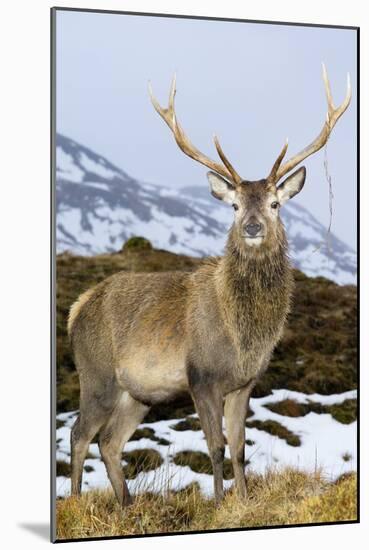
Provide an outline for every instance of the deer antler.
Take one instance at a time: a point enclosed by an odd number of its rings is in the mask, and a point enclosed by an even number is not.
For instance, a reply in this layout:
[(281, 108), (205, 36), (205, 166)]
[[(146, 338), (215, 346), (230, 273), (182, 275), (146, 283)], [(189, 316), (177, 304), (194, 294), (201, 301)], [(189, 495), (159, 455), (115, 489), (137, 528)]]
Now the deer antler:
[(283, 159), (287, 150), (288, 141), (274, 164), (268, 179), (276, 184), (282, 177), (309, 156), (321, 149), (327, 142), (333, 128), (339, 119), (349, 106), (351, 99), (351, 91), (350, 74), (347, 75), (347, 87), (346, 96), (343, 102), (339, 107), (335, 108), (333, 101), (326, 68), (323, 62), (322, 66), (323, 72), (323, 78), (328, 106), (328, 110), (325, 122), (321, 131), (314, 141), (290, 159), (281, 165)]
[(236, 171), (225, 155), (216, 136), (214, 136), (214, 140), (217, 151), (224, 165), (224, 166), (212, 160), (198, 150), (188, 139), (178, 121), (175, 113), (174, 100), (176, 92), (176, 77), (174, 76), (172, 81), (169, 98), (169, 104), (167, 108), (161, 107), (153, 94), (151, 84), (149, 81), (149, 92), (152, 104), (157, 112), (164, 120), (171, 130), (179, 147), (185, 154), (226, 178), (228, 180), (232, 180), (237, 185), (241, 184), (242, 179)]

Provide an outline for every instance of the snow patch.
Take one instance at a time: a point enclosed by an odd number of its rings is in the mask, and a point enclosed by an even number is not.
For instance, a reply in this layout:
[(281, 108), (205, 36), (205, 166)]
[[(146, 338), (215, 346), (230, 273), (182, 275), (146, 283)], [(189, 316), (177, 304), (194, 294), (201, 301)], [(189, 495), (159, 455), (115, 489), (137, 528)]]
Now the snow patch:
[[(292, 447), (283, 440), (264, 431), (254, 428), (246, 428), (246, 437), (254, 441), (254, 445), (246, 447), (246, 458), (252, 463), (246, 469), (246, 476), (248, 469), (261, 474), (271, 467), (278, 469), (288, 466), (312, 472), (321, 467), (324, 475), (332, 481), (345, 472), (356, 470), (357, 426), (356, 421), (348, 425), (339, 423), (329, 414), (317, 414), (312, 412), (302, 417), (288, 417), (271, 412), (265, 405), (288, 399), (292, 399), (300, 403), (307, 403), (311, 401), (325, 405), (339, 404), (348, 399), (356, 399), (357, 394), (356, 390), (328, 396), (317, 394), (306, 394), (288, 390), (273, 390), (272, 394), (262, 398), (251, 398), (250, 406), (254, 413), (250, 420), (275, 420), (301, 438), (301, 447)], [(183, 451), (198, 451), (208, 454), (207, 445), (202, 431), (178, 431), (172, 428), (182, 419), (172, 419), (140, 424), (140, 428), (148, 427), (154, 430), (155, 436), (171, 441), (169, 446), (144, 438), (137, 441), (129, 441), (123, 449), (128, 452), (138, 449), (155, 449), (161, 456), (164, 462), (158, 469), (147, 472), (142, 472), (133, 480), (127, 480), (130, 491), (135, 494), (145, 491), (161, 492), (165, 489), (179, 490), (194, 482), (198, 483), (204, 496), (213, 496), (213, 476), (194, 472), (188, 467), (178, 466), (173, 463), (173, 458), (176, 453)], [(107, 488), (109, 484), (104, 465), (101, 460), (97, 444), (91, 444), (88, 451), (97, 458), (88, 458), (84, 464), (92, 466), (95, 470), (83, 473), (83, 492), (95, 488)], [(77, 416), (77, 411), (59, 414), (57, 418), (66, 423), (57, 432), (58, 447), (56, 456), (57, 460), (70, 461), (70, 430)], [(70, 478), (59, 476), (57, 480), (57, 496), (70, 495)], [(228, 489), (233, 483), (232, 479), (223, 483)], [(230, 458), (228, 445), (224, 456)]]
[(56, 150), (57, 172), (57, 176), (68, 180), (73, 183), (82, 183), (84, 176), (84, 171), (79, 168), (75, 163), (73, 157), (65, 152), (61, 147), (57, 147)]
[(120, 177), (120, 174), (117, 172), (107, 168), (103, 165), (95, 161), (90, 158), (82, 151), (79, 156), (79, 161), (82, 166), (89, 172), (96, 174), (104, 178), (111, 179), (117, 176)]

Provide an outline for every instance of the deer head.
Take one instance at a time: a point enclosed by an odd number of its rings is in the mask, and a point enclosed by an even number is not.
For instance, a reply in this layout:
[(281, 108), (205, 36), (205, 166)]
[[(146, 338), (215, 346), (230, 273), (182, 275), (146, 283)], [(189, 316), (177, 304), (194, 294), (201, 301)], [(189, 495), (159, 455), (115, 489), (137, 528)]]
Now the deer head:
[(310, 144), (288, 160), (282, 163), (288, 149), (288, 139), (273, 165), (269, 175), (264, 179), (256, 181), (248, 181), (239, 175), (224, 153), (216, 136), (214, 136), (214, 143), (222, 164), (214, 161), (199, 151), (190, 141), (184, 132), (177, 119), (175, 111), (174, 102), (176, 91), (176, 77), (173, 78), (169, 98), (169, 104), (167, 108), (161, 107), (153, 94), (150, 83), (149, 88), (151, 100), (155, 109), (164, 120), (171, 130), (178, 145), (185, 154), (211, 169), (207, 174), (212, 195), (234, 207), (235, 215), (233, 231), (240, 237), (247, 247), (253, 247), (270, 246), (272, 242), (277, 242), (282, 229), (282, 223), (279, 216), (280, 207), (288, 200), (300, 192), (305, 182), (306, 172), (305, 167), (301, 167), (289, 176), (281, 184), (279, 181), (305, 159), (323, 147), (327, 142), (334, 126), (350, 104), (351, 96), (350, 78), (347, 74), (347, 89), (346, 96), (342, 104), (336, 108), (333, 103), (331, 91), (326, 69), (323, 63), (323, 78), (328, 106), (328, 110), (325, 122), (319, 134)]

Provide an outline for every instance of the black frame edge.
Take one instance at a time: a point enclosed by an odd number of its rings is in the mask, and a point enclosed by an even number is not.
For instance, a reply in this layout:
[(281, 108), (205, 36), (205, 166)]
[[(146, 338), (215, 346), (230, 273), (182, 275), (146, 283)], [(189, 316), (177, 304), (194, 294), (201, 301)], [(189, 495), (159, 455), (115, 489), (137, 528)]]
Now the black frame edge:
[(56, 147), (56, 12), (55, 8), (50, 8), (50, 77), (51, 81), (50, 90), (50, 183), (51, 187), (50, 192), (50, 269), (51, 281), (50, 304), (51, 337), (50, 358), (51, 383), (50, 394), (50, 440), (51, 450), (50, 473), (50, 542), (56, 542), (56, 388), (57, 384), (56, 373), (56, 235), (55, 226), (56, 210), (55, 206), (56, 196), (56, 161), (55, 157)]
[(197, 531), (170, 532), (166, 533), (155, 533), (139, 534), (120, 536), (111, 536), (83, 538), (63, 539), (56, 539), (54, 543), (62, 543), (85, 542), (105, 540), (116, 540), (164, 537), (187, 535), (217, 533), (226, 533), (254, 531), (268, 530), (285, 529), (307, 527), (313, 527), (332, 526), (353, 524), (357, 524), (360, 522), (357, 520), (349, 520), (333, 522), (323, 522), (304, 524), (276, 525), (267, 526), (249, 527), (230, 528), (209, 530)]
[(360, 401), (361, 397), (360, 376), (360, 370), (361, 366), (360, 361), (360, 286), (361, 283), (360, 278), (360, 180), (361, 176), (360, 169), (360, 27), (357, 27), (356, 31), (357, 45), (356, 43), (357, 65), (357, 91), (356, 95), (357, 103), (357, 181), (357, 266), (357, 347), (358, 351), (357, 376), (357, 463), (357, 520), (360, 524), (360, 514), (361, 510), (360, 505), (360, 471), (361, 467), (360, 458)]
[(225, 17), (182, 14), (145, 12), (141, 12), (118, 10), (99, 9), (56, 6), (51, 9), (58, 11), (67, 11), (87, 13), (97, 13), (121, 15), (162, 17), (171, 18), (190, 19), (216, 21), (248, 23), (294, 26), (313, 27), (327, 28), (347, 30), (356, 30), (360, 27), (334, 24), (329, 24), (307, 23), (268, 20), (246, 19)]

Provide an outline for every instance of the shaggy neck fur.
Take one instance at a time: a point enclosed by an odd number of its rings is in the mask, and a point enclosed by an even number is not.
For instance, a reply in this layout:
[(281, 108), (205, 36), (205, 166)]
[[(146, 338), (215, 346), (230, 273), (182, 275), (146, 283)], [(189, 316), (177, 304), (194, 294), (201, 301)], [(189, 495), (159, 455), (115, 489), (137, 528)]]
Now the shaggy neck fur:
[(244, 357), (245, 353), (258, 355), (266, 344), (272, 343), (272, 349), (279, 339), (289, 310), (291, 295), (293, 288), (293, 276), (287, 253), (287, 242), (282, 224), (272, 247), (270, 243), (264, 243), (258, 248), (248, 247), (235, 233), (235, 229), (231, 230), (228, 240), (225, 255), (222, 259), (217, 276), (217, 291), (224, 317), (225, 323), (240, 352), (239, 358)]

